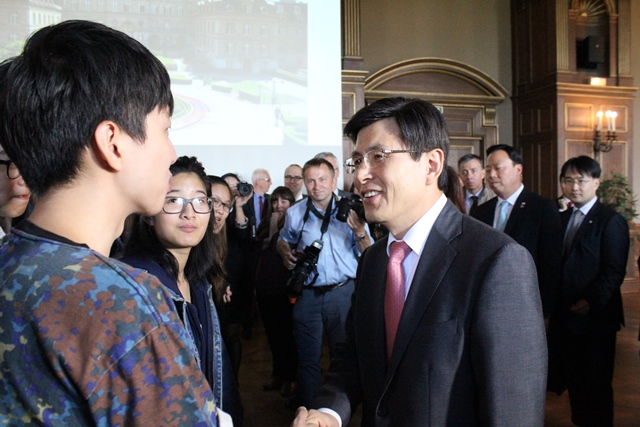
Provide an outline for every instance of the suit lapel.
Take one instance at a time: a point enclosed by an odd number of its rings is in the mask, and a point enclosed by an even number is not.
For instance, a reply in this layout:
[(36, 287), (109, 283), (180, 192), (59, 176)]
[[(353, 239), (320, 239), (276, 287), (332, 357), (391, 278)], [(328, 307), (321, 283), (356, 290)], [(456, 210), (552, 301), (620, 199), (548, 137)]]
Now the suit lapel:
[(511, 212), (504, 230), (505, 233), (509, 235), (510, 233), (517, 225), (521, 220), (524, 217), (529, 199), (530, 192), (525, 188), (524, 189), (516, 200)]
[(593, 225), (594, 221), (596, 221), (600, 211), (601, 205), (599, 201), (596, 202), (589, 211), (582, 221), (573, 239), (569, 253), (574, 248), (577, 243), (579, 243), (584, 235), (589, 232)]
[(433, 295), (439, 286), (449, 267), (457, 253), (448, 242), (461, 232), (461, 224), (462, 214), (448, 201), (435, 223), (430, 233), (417, 266), (414, 276), (405, 304), (399, 324), (391, 360), (387, 369), (386, 384), (390, 380), (408, 344), (424, 313), (430, 305)]
[(497, 198), (493, 196), (493, 198), (481, 205), (477, 211), (476, 218), (482, 222), (490, 226), (493, 226), (494, 219), (496, 206), (497, 202)]

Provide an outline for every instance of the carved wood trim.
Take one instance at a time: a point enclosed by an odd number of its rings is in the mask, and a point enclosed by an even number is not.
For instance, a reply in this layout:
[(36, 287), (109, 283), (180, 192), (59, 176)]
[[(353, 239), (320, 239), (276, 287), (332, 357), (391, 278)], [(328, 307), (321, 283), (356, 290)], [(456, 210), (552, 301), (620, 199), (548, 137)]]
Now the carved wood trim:
[[(435, 103), (460, 103), (476, 105), (490, 105), (494, 106), (502, 102), (508, 95), (507, 90), (490, 76), (471, 66), (454, 60), (439, 58), (417, 58), (399, 62), (386, 67), (367, 78), (365, 85), (365, 95), (367, 99), (373, 100), (389, 96), (398, 96), (421, 97)], [(437, 76), (451, 85), (445, 88), (432, 82)]]

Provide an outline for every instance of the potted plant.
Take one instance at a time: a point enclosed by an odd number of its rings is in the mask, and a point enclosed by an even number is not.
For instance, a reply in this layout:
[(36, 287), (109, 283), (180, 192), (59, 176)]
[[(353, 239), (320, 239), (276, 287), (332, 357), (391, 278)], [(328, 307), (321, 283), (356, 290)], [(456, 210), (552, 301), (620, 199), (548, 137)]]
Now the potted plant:
[(635, 205), (637, 200), (631, 188), (628, 183), (626, 176), (613, 172), (611, 178), (602, 180), (597, 191), (600, 202), (612, 208), (619, 213), (631, 224), (637, 215)]

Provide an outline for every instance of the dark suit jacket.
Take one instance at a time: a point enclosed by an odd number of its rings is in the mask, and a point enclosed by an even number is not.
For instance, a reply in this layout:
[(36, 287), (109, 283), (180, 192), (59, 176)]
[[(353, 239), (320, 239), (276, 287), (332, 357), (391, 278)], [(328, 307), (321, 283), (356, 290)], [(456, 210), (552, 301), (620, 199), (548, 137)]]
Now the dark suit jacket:
[[(627, 221), (612, 209), (597, 201), (582, 222), (573, 240), (572, 245), (565, 257), (563, 269), (563, 281), (561, 291), (561, 302), (559, 308), (560, 318), (571, 331), (577, 333), (583, 332), (590, 326), (604, 326), (613, 330), (619, 330), (624, 320), (620, 288), (626, 273), (626, 266), (629, 249), (629, 231)], [(585, 299), (589, 302), (590, 310), (587, 316), (570, 313), (569, 307), (581, 299)], [(573, 210), (569, 209), (562, 213), (562, 224), (566, 228)]]
[[(244, 213), (248, 220), (248, 227), (251, 238), (255, 239), (257, 235), (257, 227), (256, 214), (254, 206), (254, 200), (255, 196), (255, 192), (250, 199), (243, 205), (243, 209)], [(264, 207), (261, 219), (261, 222), (266, 216), (266, 215), (270, 201), (270, 195), (266, 193), (262, 196), (264, 196)]]
[[(538, 281), (545, 317), (549, 316), (552, 312), (557, 299), (561, 278), (563, 230), (560, 223), (560, 218), (557, 206), (555, 202), (542, 197), (525, 188), (517, 199), (504, 230), (504, 232), (528, 250), (534, 260), (538, 277)], [(496, 197), (477, 207), (474, 214), (475, 218), (491, 226), (493, 225), (496, 206), (498, 198)]]
[(357, 273), (356, 287), (346, 325), (347, 338), (332, 361), (315, 407), (327, 407), (337, 411), (345, 426), (358, 403), (363, 403), (362, 426), (453, 426), (458, 425), (543, 426), (547, 355), (542, 309), (534, 273), (535, 267), (528, 252), (510, 238), (459, 212), (450, 201), (446, 206), (435, 222), (416, 270), (400, 321), (391, 362), (387, 363), (385, 342), (384, 303), (387, 257), (385, 239), (378, 241), (363, 254)]

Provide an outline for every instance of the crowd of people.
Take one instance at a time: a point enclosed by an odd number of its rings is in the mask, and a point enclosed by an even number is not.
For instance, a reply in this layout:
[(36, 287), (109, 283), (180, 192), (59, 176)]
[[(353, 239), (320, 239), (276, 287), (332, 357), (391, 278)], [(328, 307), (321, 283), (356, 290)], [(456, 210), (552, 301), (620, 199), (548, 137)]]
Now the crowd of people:
[[(209, 175), (197, 157), (177, 157), (168, 135), (173, 104), (167, 70), (143, 45), (122, 33), (88, 21), (68, 21), (37, 31), (27, 42), (22, 54), (0, 64), (0, 230), (5, 236), (0, 247), (0, 420), (9, 425), (242, 425), (245, 405), (239, 394), (242, 339), (252, 337), (254, 305), (258, 307), (272, 356), (272, 371), (263, 389), (280, 391), (296, 414), (292, 425), (347, 426), (357, 406), (362, 405), (362, 425), (472, 425), (543, 426), (546, 391), (569, 392), (573, 423), (579, 426), (613, 425), (613, 369), (616, 335), (624, 321), (620, 290), (629, 253), (629, 228), (623, 217), (598, 200), (601, 166), (589, 156), (572, 157), (562, 166), (559, 181), (567, 210), (523, 186), (523, 160), (518, 150), (505, 144), (488, 147), (485, 158), (471, 153), (460, 158), (456, 169), (448, 165), (449, 139), (443, 116), (431, 103), (417, 99), (385, 98), (358, 110), (343, 129), (355, 146), (343, 169), (354, 174), (353, 194), (337, 188), (341, 166), (334, 154), (326, 152), (283, 170), (285, 184), (268, 193), (272, 180), (267, 169), (255, 169), (249, 186), (236, 173)], [(325, 336), (331, 362), (323, 377), (321, 362)]]

